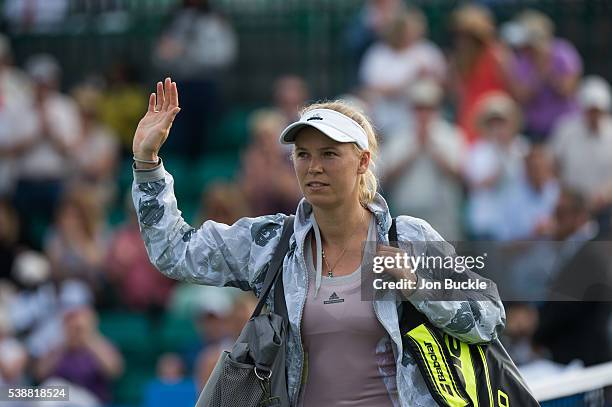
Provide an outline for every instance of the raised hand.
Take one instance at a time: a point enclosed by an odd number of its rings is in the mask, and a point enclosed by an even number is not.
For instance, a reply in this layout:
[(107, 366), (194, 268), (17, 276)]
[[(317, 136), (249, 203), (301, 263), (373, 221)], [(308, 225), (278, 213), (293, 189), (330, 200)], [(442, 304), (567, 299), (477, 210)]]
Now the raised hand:
[(148, 110), (144, 116), (140, 121), (134, 135), (133, 144), (133, 149), (134, 157), (141, 160), (154, 161), (158, 161), (158, 153), (161, 147), (167, 138), (174, 119), (180, 110), (179, 106), (177, 84), (167, 77), (163, 83), (158, 81), (156, 92), (151, 94), (149, 98)]

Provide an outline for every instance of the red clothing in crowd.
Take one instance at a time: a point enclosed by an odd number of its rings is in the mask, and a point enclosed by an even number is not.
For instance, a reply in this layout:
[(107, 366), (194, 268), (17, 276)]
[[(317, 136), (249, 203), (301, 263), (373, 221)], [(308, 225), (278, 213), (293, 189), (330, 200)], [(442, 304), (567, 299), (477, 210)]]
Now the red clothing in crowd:
[(470, 71), (464, 75), (460, 75), (460, 80), (458, 85), (459, 99), (457, 115), (457, 124), (463, 129), (469, 143), (471, 143), (476, 140), (478, 133), (474, 121), (478, 103), (482, 96), (493, 91), (505, 91), (507, 87), (503, 76), (499, 49), (497, 45), (492, 45), (482, 52), (478, 59)]

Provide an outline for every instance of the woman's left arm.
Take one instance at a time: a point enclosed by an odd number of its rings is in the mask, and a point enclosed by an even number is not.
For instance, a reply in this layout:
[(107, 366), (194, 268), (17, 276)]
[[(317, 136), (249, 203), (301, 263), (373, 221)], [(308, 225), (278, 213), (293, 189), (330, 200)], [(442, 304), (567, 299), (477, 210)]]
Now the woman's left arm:
[[(401, 230), (420, 228), (420, 241), (411, 244), (421, 245), (421, 250), (412, 254), (429, 260), (429, 267), (422, 262), (415, 270), (419, 280), (416, 288), (407, 299), (436, 326), (451, 335), (467, 343), (481, 343), (494, 341), (502, 331), (505, 325), (505, 311), (495, 283), (473, 272), (462, 262), (446, 260), (450, 258), (456, 259), (457, 255), (453, 246), (447, 242), (426, 222), (420, 219), (412, 218), (408, 222), (402, 221), (403, 216), (398, 218), (398, 226), (399, 240), (408, 242), (415, 239), (409, 232), (402, 236)], [(434, 284), (439, 283), (440, 288), (422, 288), (427, 284)], [(454, 283), (462, 285), (462, 288), (449, 287)], [(442, 266), (434, 260), (440, 257)]]

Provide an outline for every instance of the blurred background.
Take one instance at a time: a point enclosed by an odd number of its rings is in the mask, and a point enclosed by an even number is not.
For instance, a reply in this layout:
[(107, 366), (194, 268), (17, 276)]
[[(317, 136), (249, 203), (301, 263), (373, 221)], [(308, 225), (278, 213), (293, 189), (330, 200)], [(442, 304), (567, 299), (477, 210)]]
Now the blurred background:
[[(161, 153), (166, 169), (174, 176), (176, 196), (185, 219), (198, 227), (206, 218), (231, 224), (241, 217), (294, 211), (301, 196), (286, 149), (276, 141), (282, 128), (298, 117), (299, 107), (312, 101), (342, 99), (363, 109), (377, 126), (380, 147), (376, 170), (393, 215), (406, 214), (427, 219), (448, 241), (501, 241), (536, 259), (517, 282), (517, 290), (542, 291), (586, 274), (581, 260), (593, 261), (586, 272), (593, 281), (610, 282), (611, 251), (591, 243), (609, 240), (612, 196), (612, 128), (610, 84), (612, 77), (612, 4), (603, 0), (485, 0), (473, 3), (439, 0), (0, 0), (0, 384), (70, 383), (73, 404), (83, 406), (192, 406), (222, 349), (231, 345), (255, 306), (254, 296), (233, 290), (183, 285), (165, 278), (150, 265), (138, 229), (129, 190), (132, 180), (131, 139), (156, 82), (170, 75), (178, 84), (182, 110)], [(611, 361), (610, 302), (553, 303), (541, 302), (508, 302), (504, 343), (529, 380)], [(558, 257), (535, 245), (519, 247), (524, 242), (571, 242), (571, 248)], [(589, 396), (598, 403), (602, 392)]]

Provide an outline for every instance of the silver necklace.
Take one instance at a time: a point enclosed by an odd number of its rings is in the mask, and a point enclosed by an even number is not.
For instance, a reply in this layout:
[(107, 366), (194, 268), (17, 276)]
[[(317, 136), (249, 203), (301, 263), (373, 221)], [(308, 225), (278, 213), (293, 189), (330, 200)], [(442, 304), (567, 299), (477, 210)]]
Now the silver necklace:
[[(325, 254), (325, 250), (321, 247), (322, 253), (322, 257), (328, 269), (328, 274), (327, 272), (328, 277), (334, 277), (333, 272), (333, 270), (338, 264), (342, 258), (348, 247), (348, 243), (350, 242), (350, 238), (349, 237), (349, 242), (346, 243), (336, 262), (333, 267), (330, 266), (328, 262)], [(353, 232), (357, 230), (360, 225), (358, 222), (357, 226)], [(363, 214), (362, 212), (361, 223), (362, 223), (364, 218)], [(351, 236), (355, 233), (352, 233), (352, 234), (348, 236)]]

